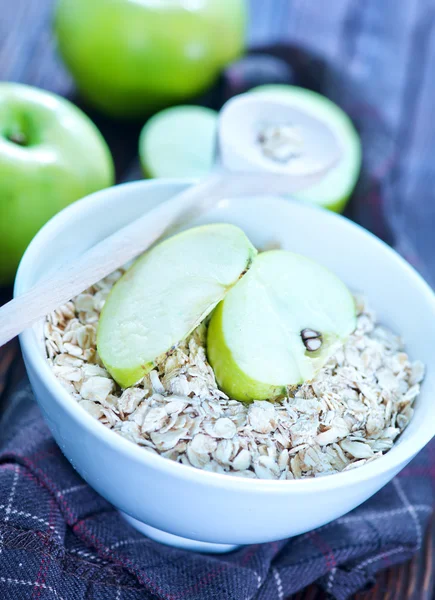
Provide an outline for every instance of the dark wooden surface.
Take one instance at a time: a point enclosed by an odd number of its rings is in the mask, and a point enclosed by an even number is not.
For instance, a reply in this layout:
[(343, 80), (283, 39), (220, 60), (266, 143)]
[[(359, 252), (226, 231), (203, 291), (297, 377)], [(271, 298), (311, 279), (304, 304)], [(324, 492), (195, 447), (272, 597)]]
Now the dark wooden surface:
[[(56, 53), (55, 43), (51, 34), (51, 19), (54, 0), (0, 0), (0, 80), (21, 82), (47, 89), (68, 97), (86, 111), (103, 133), (111, 149), (115, 162), (118, 182), (140, 177), (137, 149), (138, 137), (143, 122), (125, 122), (108, 119), (86, 107), (76, 94), (73, 82), (61, 63)], [(435, 525), (432, 521), (422, 550), (407, 564), (391, 568), (379, 574), (375, 587), (370, 591), (357, 594), (354, 600), (433, 600), (435, 588), (434, 575), (434, 563)], [(13, 342), (0, 349), (0, 410), (8, 393), (24, 374), (24, 370), (17, 342)], [(313, 586), (295, 596), (293, 600), (319, 600), (325, 598), (324, 594)], [(223, 94), (216, 89), (199, 101), (218, 108)], [(10, 297), (11, 289), (0, 289), (0, 305)], [(282, 51), (274, 49), (279, 56)]]

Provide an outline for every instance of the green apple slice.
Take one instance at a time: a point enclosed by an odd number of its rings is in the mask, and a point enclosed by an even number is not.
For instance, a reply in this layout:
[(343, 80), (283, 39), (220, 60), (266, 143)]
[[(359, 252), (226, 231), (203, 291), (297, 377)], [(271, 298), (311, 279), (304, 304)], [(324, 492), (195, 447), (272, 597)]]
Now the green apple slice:
[(140, 156), (143, 170), (147, 177), (201, 177), (207, 174), (212, 168), (216, 144), (217, 128), (218, 117), (216, 111), (207, 108), (196, 106), (177, 106), (159, 112), (148, 121), (141, 132), (139, 147)]
[(315, 92), (300, 87), (281, 84), (272, 84), (254, 87), (252, 92), (266, 94), (276, 100), (281, 98), (290, 102), (296, 107), (305, 110), (320, 120), (324, 119), (334, 131), (343, 148), (343, 155), (339, 164), (331, 170), (322, 181), (306, 190), (300, 191), (292, 196), (296, 199), (319, 205), (336, 212), (343, 211), (353, 191), (359, 177), (361, 166), (361, 144), (359, 136), (351, 120), (344, 111), (329, 99)]
[(356, 318), (354, 298), (342, 281), (326, 268), (308, 258), (282, 250), (260, 253), (249, 271), (226, 296), (213, 313), (208, 330), (207, 349), (208, 359), (215, 372), (217, 381), (222, 390), (232, 398), (243, 401), (271, 399), (284, 393), (287, 387), (311, 380), (332, 354), (355, 328)]
[(124, 388), (133, 385), (152, 369), (158, 359), (185, 338), (212, 310), (249, 267), (257, 252), (241, 229), (233, 225), (215, 224), (190, 229), (166, 240), (152, 248), (136, 261), (112, 289), (107, 299), (100, 317), (97, 335), (97, 345), (99, 356), (112, 377)]

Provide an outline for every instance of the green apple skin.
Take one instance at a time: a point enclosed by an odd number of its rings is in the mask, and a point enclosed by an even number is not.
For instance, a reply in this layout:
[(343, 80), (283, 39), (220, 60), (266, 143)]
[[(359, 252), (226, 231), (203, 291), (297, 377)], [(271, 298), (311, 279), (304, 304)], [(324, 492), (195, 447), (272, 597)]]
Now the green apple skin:
[(61, 56), (72, 74), (82, 95), (92, 104), (104, 112), (113, 116), (128, 117), (141, 116), (204, 92), (213, 83), (224, 66), (242, 54), (244, 46), (246, 15), (245, 0), (143, 0), (58, 0), (55, 15), (54, 28)]
[[(48, 92), (20, 84), (0, 83), (0, 285), (10, 284), (13, 280), (21, 256), (34, 235), (52, 216), (69, 204), (93, 192), (112, 185), (114, 180), (114, 170), (111, 154), (100, 132), (85, 114), (68, 101)], [(25, 146), (11, 141), (10, 136), (21, 141)]]
[(309, 112), (319, 119), (324, 119), (333, 129), (343, 147), (344, 153), (340, 163), (329, 172), (324, 179), (311, 188), (296, 193), (291, 196), (301, 201), (317, 205), (338, 213), (343, 212), (354, 190), (360, 174), (362, 159), (362, 151), (360, 138), (351, 120), (345, 112), (333, 102), (320, 94), (301, 87), (282, 84), (269, 84), (256, 87), (251, 90), (252, 93), (260, 92), (270, 94), (274, 99), (292, 100), (295, 105)]
[(231, 351), (227, 346), (223, 332), (223, 300), (216, 308), (214, 312), (208, 328), (207, 337), (208, 341), (207, 346), (207, 355), (209, 363), (213, 366), (215, 373), (219, 373), (219, 385), (230, 398), (245, 402), (251, 402), (254, 400), (269, 400), (286, 394), (286, 386), (275, 386), (265, 383), (259, 382), (250, 377), (240, 369), (233, 357)]

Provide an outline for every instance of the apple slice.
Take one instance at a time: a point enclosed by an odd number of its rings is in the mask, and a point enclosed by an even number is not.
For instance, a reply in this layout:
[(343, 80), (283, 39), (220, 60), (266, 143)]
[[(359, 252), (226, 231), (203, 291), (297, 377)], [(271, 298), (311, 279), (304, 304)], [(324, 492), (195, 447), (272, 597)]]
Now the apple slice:
[(136, 261), (112, 289), (107, 299), (100, 317), (97, 335), (97, 347), (100, 358), (113, 378), (124, 388), (133, 385), (152, 369), (158, 358), (180, 342), (206, 317), (249, 267), (257, 252), (241, 229), (233, 225), (215, 224), (190, 229), (166, 240), (152, 248)]
[(281, 99), (290, 103), (296, 108), (300, 108), (317, 118), (326, 122), (334, 131), (343, 148), (343, 156), (339, 163), (317, 184), (292, 196), (296, 199), (319, 205), (336, 212), (343, 211), (353, 191), (359, 176), (361, 167), (361, 144), (359, 136), (351, 120), (343, 110), (332, 101), (318, 93), (296, 86), (281, 84), (270, 84), (257, 87), (250, 91), (254, 93), (260, 93), (276, 100)]
[(146, 177), (204, 177), (212, 168), (216, 146), (218, 116), (216, 111), (208, 108), (197, 106), (176, 106), (162, 111), (153, 116), (145, 125), (141, 133), (139, 144), (139, 149), (142, 167)]
[(260, 253), (249, 271), (217, 307), (211, 319), (208, 331), (207, 347), (208, 359), (214, 370), (218, 383), (222, 390), (232, 398), (244, 401), (271, 399), (285, 393), (287, 386), (293, 386), (312, 379), (332, 354), (355, 328), (356, 320), (354, 299), (344, 283), (326, 268), (308, 258), (282, 250)]

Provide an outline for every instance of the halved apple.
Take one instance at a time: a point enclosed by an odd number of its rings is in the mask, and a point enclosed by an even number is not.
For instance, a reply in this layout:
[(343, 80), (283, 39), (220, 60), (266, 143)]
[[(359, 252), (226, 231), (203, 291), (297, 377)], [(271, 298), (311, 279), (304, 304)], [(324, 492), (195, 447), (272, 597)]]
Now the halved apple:
[(349, 116), (336, 104), (324, 96), (310, 90), (295, 86), (280, 84), (272, 84), (255, 87), (251, 92), (266, 95), (272, 99), (290, 102), (296, 108), (300, 108), (320, 120), (324, 120), (333, 130), (343, 149), (342, 157), (339, 163), (317, 184), (291, 195), (295, 199), (318, 205), (336, 212), (342, 212), (347, 204), (358, 180), (361, 168), (362, 152), (360, 138)]
[(208, 331), (207, 347), (208, 359), (214, 370), (219, 386), (232, 398), (244, 401), (272, 399), (285, 393), (288, 386), (293, 386), (312, 379), (332, 354), (355, 328), (356, 318), (354, 299), (344, 283), (329, 270), (308, 258), (282, 250), (263, 252), (258, 255), (249, 271), (226, 296), (213, 313)]
[(257, 252), (241, 229), (232, 225), (216, 224), (189, 229), (155, 246), (138, 259), (111, 290), (100, 317), (97, 336), (98, 353), (108, 371), (121, 387), (127, 387), (135, 383), (152, 369), (158, 359), (187, 336), (212, 310), (249, 267)]

